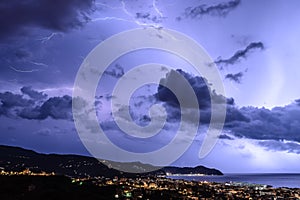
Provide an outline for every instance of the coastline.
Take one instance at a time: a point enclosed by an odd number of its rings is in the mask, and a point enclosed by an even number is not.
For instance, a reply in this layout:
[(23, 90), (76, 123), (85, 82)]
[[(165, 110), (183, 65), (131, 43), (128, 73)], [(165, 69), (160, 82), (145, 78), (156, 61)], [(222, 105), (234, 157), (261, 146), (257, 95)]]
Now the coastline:
[(164, 176), (166, 177), (173, 176), (177, 177), (175, 176), (189, 176), (193, 177), (196, 176), (194, 177), (201, 176), (199, 177), (208, 176), (222, 176), (224, 175), (219, 175), (213, 174), (209, 175), (205, 174), (174, 174), (168, 173)]
[(246, 184), (262, 185), (271, 186), (274, 188), (288, 188), (292, 189), (296, 188), (299, 189), (300, 187), (300, 174), (298, 173), (293, 174), (289, 173), (264, 173), (254, 174), (256, 173), (248, 174), (227, 173), (223, 175), (191, 175), (189, 174), (188, 176), (182, 175), (181, 176), (177, 174), (178, 175), (167, 176), (166, 178), (187, 180), (188, 181), (203, 181), (219, 183), (236, 183), (241, 185)]

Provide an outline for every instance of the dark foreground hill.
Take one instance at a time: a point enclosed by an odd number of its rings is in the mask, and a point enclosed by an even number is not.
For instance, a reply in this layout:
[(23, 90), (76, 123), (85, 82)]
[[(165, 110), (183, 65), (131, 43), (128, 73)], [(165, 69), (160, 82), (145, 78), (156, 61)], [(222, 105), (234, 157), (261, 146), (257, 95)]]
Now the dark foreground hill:
[(108, 199), (112, 199), (116, 190), (116, 186), (106, 186), (98, 187), (92, 184), (83, 184), (81, 185), (72, 183), (72, 181), (70, 178), (63, 176), (0, 176), (0, 199), (3, 200), (43, 200), (67, 199), (74, 200), (81, 200)]
[[(54, 172), (57, 174), (65, 175), (73, 177), (89, 177), (102, 176), (106, 177), (123, 176), (136, 176), (134, 174), (130, 174), (121, 172), (113, 168), (109, 168), (108, 162), (115, 166), (119, 163), (104, 160), (100, 161), (92, 157), (76, 155), (43, 154), (17, 147), (15, 147), (0, 145), (0, 169), (7, 171), (21, 171), (25, 169), (29, 169), (33, 172)], [(143, 175), (166, 175), (166, 173), (179, 174), (195, 174), (218, 175), (223, 175), (219, 170), (207, 168), (202, 166), (198, 166), (196, 167), (187, 167), (183, 168), (177, 167), (165, 167)], [(121, 164), (135, 169), (138, 168), (142, 171), (148, 169), (153, 166), (136, 162), (137, 163), (123, 163)], [(105, 162), (107, 164), (102, 164)]]

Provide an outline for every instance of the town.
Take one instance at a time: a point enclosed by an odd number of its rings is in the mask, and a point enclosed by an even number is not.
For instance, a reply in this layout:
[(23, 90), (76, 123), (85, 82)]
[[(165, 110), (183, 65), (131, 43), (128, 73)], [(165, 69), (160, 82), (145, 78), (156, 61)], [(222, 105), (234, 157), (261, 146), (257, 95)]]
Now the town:
[(184, 200), (189, 199), (193, 200), (228, 199), (272, 199), (276, 200), (283, 199), (300, 199), (300, 189), (280, 188), (272, 188), (271, 186), (256, 184), (231, 182), (225, 183), (217, 183), (202, 181), (191, 181), (170, 179), (164, 176), (154, 176), (130, 178), (126, 177), (118, 177), (108, 178), (103, 176), (99, 177), (87, 177), (83, 178), (69, 177), (55, 174), (54, 172), (49, 173), (43, 172), (32, 172), (28, 169), (19, 172), (7, 171), (2, 170), (0, 174), (1, 181), (4, 177), (9, 179), (11, 177), (14, 179), (22, 177), (32, 177), (43, 178), (43, 182), (34, 183), (32, 179), (25, 188), (25, 194), (28, 194), (42, 191), (36, 191), (41, 188), (38, 184), (45, 184), (50, 177), (64, 180), (66, 187), (79, 188), (90, 190), (93, 188), (93, 193), (102, 199), (180, 199)]

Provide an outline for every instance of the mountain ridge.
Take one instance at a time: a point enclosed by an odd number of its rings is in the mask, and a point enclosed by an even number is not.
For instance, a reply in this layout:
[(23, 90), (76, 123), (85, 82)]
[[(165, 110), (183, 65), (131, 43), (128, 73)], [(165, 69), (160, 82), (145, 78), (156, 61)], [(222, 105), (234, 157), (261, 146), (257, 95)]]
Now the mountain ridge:
[[(149, 164), (144, 164), (139, 162), (121, 163), (105, 160), (99, 160), (95, 158), (87, 156), (72, 154), (50, 154), (38, 153), (32, 150), (25, 149), (21, 147), (17, 147), (4, 145), (0, 145), (0, 168), (1, 168), (7, 171), (21, 171), (25, 169), (29, 169), (32, 171), (56, 172), (54, 173), (75, 177), (89, 177), (102, 176), (106, 177), (123, 176), (142, 176), (176, 174), (193, 174), (216, 175), (223, 175), (223, 173), (219, 170), (202, 166), (188, 167), (177, 167), (173, 166), (161, 167), (156, 167)], [(127, 173), (114, 169), (121, 165), (133, 170), (138, 169), (146, 173), (137, 174)], [(150, 172), (146, 172), (153, 168), (157, 170)], [(113, 168), (108, 166), (113, 166)]]

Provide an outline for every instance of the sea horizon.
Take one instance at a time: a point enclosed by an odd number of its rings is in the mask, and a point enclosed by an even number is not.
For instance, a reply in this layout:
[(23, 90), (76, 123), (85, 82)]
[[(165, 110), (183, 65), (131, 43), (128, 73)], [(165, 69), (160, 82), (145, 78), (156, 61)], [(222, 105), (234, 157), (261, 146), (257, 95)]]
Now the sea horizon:
[(239, 183), (244, 183), (255, 184), (268, 185), (273, 187), (274, 188), (279, 188), (283, 187), (290, 188), (300, 188), (300, 173), (225, 173), (222, 175), (200, 175), (202, 176), (197, 175), (195, 176), (191, 175), (187, 176), (178, 176), (180, 175), (172, 176), (167, 176), (167, 178), (176, 179), (180, 179), (192, 181), (203, 181), (221, 183), (226, 183), (230, 182)]

